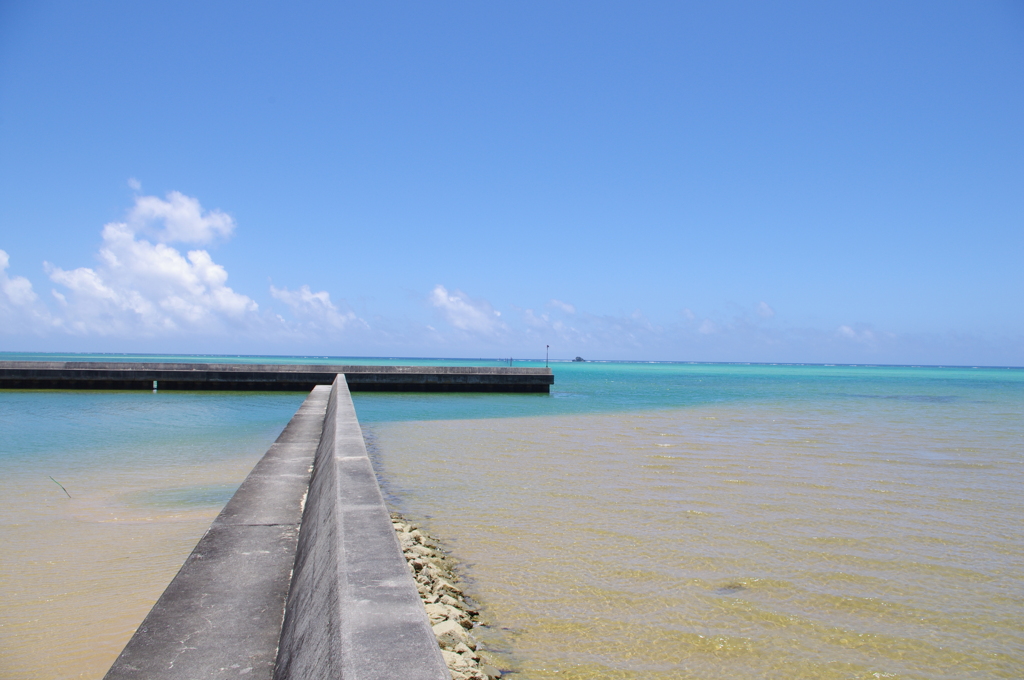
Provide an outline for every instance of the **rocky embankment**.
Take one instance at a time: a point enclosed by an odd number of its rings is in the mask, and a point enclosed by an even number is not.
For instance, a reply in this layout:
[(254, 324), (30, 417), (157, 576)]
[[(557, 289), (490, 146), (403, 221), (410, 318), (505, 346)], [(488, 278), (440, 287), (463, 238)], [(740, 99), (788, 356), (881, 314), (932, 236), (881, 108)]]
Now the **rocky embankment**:
[(465, 597), (451, 559), (440, 548), (439, 542), (419, 530), (417, 526), (407, 521), (399, 513), (391, 513), (392, 523), (396, 531), (405, 557), (414, 576), (418, 590), (445, 660), (454, 680), (488, 680), (502, 676), (500, 670), (482, 660), (478, 652), (478, 644), (471, 631), (479, 621), (479, 612)]

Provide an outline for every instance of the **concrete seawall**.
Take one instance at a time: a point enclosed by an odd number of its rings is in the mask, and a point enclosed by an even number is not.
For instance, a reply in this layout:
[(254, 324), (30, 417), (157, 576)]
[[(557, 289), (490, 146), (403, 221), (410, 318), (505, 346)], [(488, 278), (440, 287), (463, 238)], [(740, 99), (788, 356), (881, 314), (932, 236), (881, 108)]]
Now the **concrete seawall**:
[(336, 374), (345, 374), (350, 391), (462, 391), (485, 392), (549, 392), (554, 380), (552, 372), (545, 368), (486, 367), (358, 366), (322, 365), (139, 363), (131, 362), (50, 362), (0, 361), (0, 389), (153, 389), (155, 383), (161, 390), (275, 390), (308, 391), (317, 385), (331, 384)]
[(291, 591), (282, 633), (275, 680), (314, 678), (402, 678), (406, 680), (444, 680), (450, 677), (380, 493), (345, 381), (341, 375), (334, 384), (312, 478), (298, 546)]
[(395, 534), (368, 457), (344, 375), (337, 375), (331, 387), (317, 386), (208, 530), (106, 675), (106, 680), (176, 680), (236, 677), (265, 680), (381, 680), (395, 678), (442, 680), (450, 678)]

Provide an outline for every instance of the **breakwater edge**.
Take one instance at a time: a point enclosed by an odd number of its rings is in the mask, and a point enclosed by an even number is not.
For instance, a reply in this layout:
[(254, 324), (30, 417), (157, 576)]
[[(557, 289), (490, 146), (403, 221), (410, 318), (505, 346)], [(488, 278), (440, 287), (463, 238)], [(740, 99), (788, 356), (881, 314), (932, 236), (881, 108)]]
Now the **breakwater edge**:
[(502, 676), (500, 665), (505, 665), (486, 651), (472, 631), (482, 624), (478, 605), (466, 596), (455, 563), (441, 543), (397, 512), (390, 512), (391, 520), (397, 534), (402, 551), (416, 582), (416, 586), (447, 666), (451, 672), (453, 680), (493, 680)]

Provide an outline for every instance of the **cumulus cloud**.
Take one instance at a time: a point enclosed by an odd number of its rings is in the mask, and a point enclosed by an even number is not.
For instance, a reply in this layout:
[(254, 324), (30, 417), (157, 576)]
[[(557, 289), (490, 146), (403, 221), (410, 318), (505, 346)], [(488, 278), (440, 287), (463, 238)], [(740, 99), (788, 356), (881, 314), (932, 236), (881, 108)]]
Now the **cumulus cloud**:
[(493, 308), (487, 300), (474, 300), (459, 290), (449, 292), (443, 285), (437, 284), (429, 296), (430, 302), (455, 329), (482, 336), (495, 336), (508, 327), (500, 320), (501, 313)]
[[(223, 337), (271, 342), (331, 342), (354, 328), (369, 329), (369, 325), (352, 311), (343, 300), (334, 302), (327, 291), (313, 292), (307, 284), (295, 289), (270, 287), (271, 296), (287, 305), (286, 317), (261, 309), (254, 299), (229, 287), (227, 270), (203, 248), (179, 249), (171, 243), (205, 243), (230, 236), (236, 226), (233, 218), (224, 212), (204, 209), (197, 199), (172, 191), (165, 197), (137, 196), (124, 221), (107, 223), (102, 229), (102, 243), (93, 266), (67, 268), (45, 261), (42, 266), (53, 285), (47, 300), (40, 299), (28, 278), (8, 275), (9, 256), (0, 249), (0, 333), (7, 335), (61, 333), (112, 338)], [(139, 190), (139, 183), (132, 179), (129, 186)], [(386, 329), (375, 336), (387, 340)]]
[[(303, 285), (293, 289), (270, 287), (269, 293), (284, 317), (260, 307), (255, 300), (227, 286), (228, 272), (200, 245), (230, 237), (236, 227), (233, 217), (218, 210), (205, 210), (197, 199), (173, 191), (164, 197), (138, 196), (123, 221), (109, 223), (102, 228), (102, 243), (93, 266), (67, 269), (48, 263), (43, 264), (54, 287), (49, 291), (11, 272), (8, 253), (0, 249), (0, 335), (64, 333), (121, 338), (179, 338), (218, 336), (242, 347), (317, 345), (328, 351), (379, 353), (384, 349), (409, 355), (443, 347), (447, 355), (477, 356), (499, 345), (517, 355), (543, 357), (545, 345), (551, 344), (552, 357), (679, 359), (690, 360), (891, 361), (906, 362), (927, 355), (940, 362), (952, 340), (897, 335), (862, 324), (805, 328), (763, 322), (776, 316), (768, 302), (737, 307), (732, 314), (698, 314), (686, 308), (660, 326), (640, 312), (598, 315), (558, 299), (543, 297), (533, 309), (510, 306), (513, 313), (507, 319), (488, 302), (438, 284), (426, 296), (444, 325), (372, 316), (372, 328), (341, 299)], [(1011, 350), (995, 348), (1007, 357), (1020, 357), (1020, 339), (1010, 339)], [(141, 185), (133, 181), (129, 186), (141, 192)], [(965, 347), (976, 340), (957, 341)]]
[(204, 210), (197, 199), (173, 190), (167, 194), (165, 200), (155, 196), (137, 196), (135, 205), (129, 213), (126, 226), (134, 232), (153, 236), (158, 241), (165, 243), (177, 242), (200, 245), (209, 243), (219, 238), (228, 238), (235, 229), (235, 222), (231, 216), (218, 210)]
[(217, 211), (204, 211), (197, 200), (172, 191), (167, 201), (151, 196), (138, 197), (127, 222), (108, 223), (102, 230), (103, 244), (98, 254), (99, 266), (67, 270), (47, 262), (44, 267), (51, 280), (67, 291), (52, 291), (62, 308), (62, 323), (68, 331), (80, 334), (144, 336), (176, 331), (216, 332), (257, 322), (258, 306), (256, 301), (227, 287), (228, 271), (214, 261), (206, 250), (191, 250), (185, 255), (165, 243), (153, 243), (137, 236), (140, 230), (154, 231), (164, 241), (204, 242), (219, 234), (228, 235), (234, 226), (233, 218)]
[(17, 307), (23, 307), (34, 303), (38, 297), (34, 291), (31, 283), (27, 278), (20, 276), (10, 277), (7, 272), (9, 265), (9, 254), (0, 248), (0, 289), (3, 295), (3, 303)]
[(367, 328), (366, 322), (358, 317), (354, 312), (347, 308), (340, 308), (332, 302), (327, 291), (312, 292), (307, 284), (294, 291), (284, 288), (279, 289), (271, 285), (270, 290), (272, 296), (286, 304), (296, 318), (303, 320), (315, 329), (342, 330), (354, 324)]
[(0, 333), (6, 334), (23, 333), (40, 333), (53, 326), (54, 320), (38, 297), (30, 281), (22, 276), (9, 276), (8, 271), (10, 260), (7, 252), (0, 248)]

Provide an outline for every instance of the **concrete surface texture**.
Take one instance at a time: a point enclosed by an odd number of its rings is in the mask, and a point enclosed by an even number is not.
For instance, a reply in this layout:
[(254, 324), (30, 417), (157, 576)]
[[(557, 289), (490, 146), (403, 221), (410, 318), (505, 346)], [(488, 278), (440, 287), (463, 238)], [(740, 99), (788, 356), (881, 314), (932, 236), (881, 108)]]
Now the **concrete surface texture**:
[(231, 677), (272, 679), (309, 476), (324, 420), (330, 389), (323, 385), (314, 389), (208, 530), (107, 673), (106, 680), (146, 679), (176, 680)]
[(254, 680), (380, 680), (396, 678), (411, 680), (450, 680), (450, 676), (398, 540), (372, 468), (344, 375), (337, 375), (332, 386), (316, 386), (287, 426), (218, 516), (106, 675), (106, 680), (201, 680), (239, 676)]
[(411, 680), (446, 680), (450, 677), (389, 517), (371, 465), (344, 376), (335, 381), (316, 458), (300, 534), (293, 579), (283, 630), (275, 679), (336, 678), (347, 680), (380, 680), (396, 678)]
[(548, 392), (555, 379), (549, 368), (376, 366), (243, 364), (207, 364), (108, 362), (52, 362), (0, 361), (0, 389), (154, 389), (223, 390), (278, 390), (309, 391), (316, 385), (331, 384), (337, 374), (346, 374), (349, 390), (527, 392)]

